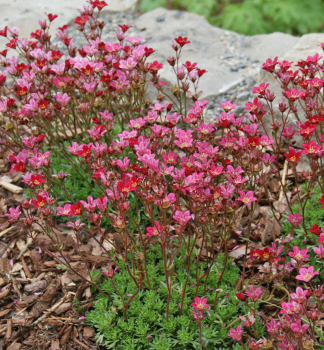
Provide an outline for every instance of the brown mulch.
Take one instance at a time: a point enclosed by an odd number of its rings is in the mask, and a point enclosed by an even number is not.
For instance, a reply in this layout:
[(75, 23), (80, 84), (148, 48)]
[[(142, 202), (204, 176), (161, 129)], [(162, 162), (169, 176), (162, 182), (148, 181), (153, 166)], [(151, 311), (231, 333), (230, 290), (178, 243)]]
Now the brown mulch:
[[(8, 173), (7, 165), (4, 160), (0, 158), (0, 349), (16, 350), (39, 349), (63, 350), (78, 349), (89, 350), (100, 349), (96, 342), (94, 329), (86, 324), (83, 317), (93, 304), (91, 288), (83, 282), (83, 280), (74, 274), (61, 268), (51, 255), (44, 253), (42, 246), (51, 244), (49, 238), (35, 231), (35, 240), (30, 239), (24, 230), (16, 227), (11, 227), (4, 215), (10, 207), (20, 205), (24, 194), (19, 190), (18, 177)], [(67, 258), (77, 271), (85, 271), (85, 258), (90, 270), (100, 268), (108, 259), (102, 256), (101, 250), (93, 239), (83, 242), (82, 249), (82, 256), (78, 255), (71, 233), (62, 229), (61, 236)], [(18, 189), (9, 185), (9, 191), (2, 185), (2, 181), (18, 187)], [(79, 303), (77, 311), (74, 304), (77, 299)]]

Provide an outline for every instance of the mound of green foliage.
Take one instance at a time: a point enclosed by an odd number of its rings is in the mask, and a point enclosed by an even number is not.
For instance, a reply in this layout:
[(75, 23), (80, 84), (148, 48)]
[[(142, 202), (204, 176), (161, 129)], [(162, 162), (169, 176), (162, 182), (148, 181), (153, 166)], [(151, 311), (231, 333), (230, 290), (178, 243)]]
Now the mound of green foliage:
[[(191, 312), (196, 289), (193, 282), (196, 278), (196, 264), (191, 265), (190, 275), (187, 292), (185, 296), (183, 315), (180, 314), (181, 291), (186, 279), (185, 256), (175, 262), (175, 270), (179, 272), (174, 277), (174, 285), (168, 321), (165, 316), (167, 292), (163, 270), (162, 258), (159, 246), (154, 245), (148, 255), (148, 272), (151, 283), (151, 290), (147, 289), (142, 290), (133, 300), (127, 309), (128, 321), (123, 320), (123, 309), (121, 299), (114, 289), (111, 282), (107, 277), (100, 287), (109, 297), (99, 295), (93, 311), (87, 313), (87, 322), (97, 329), (97, 341), (108, 349), (138, 350), (151, 349), (159, 350), (178, 349), (220, 349), (243, 349), (237, 344), (232, 344), (228, 336), (228, 328), (224, 328), (237, 319), (237, 315), (248, 312), (248, 308), (236, 299), (234, 287), (240, 276), (238, 268), (229, 261), (220, 288), (217, 307), (215, 311), (211, 308), (210, 314), (202, 322), (202, 343), (199, 343), (199, 330)], [(204, 282), (199, 289), (198, 296), (204, 296), (208, 298), (208, 302), (212, 306), (215, 296), (218, 277), (222, 270), (224, 257), (220, 256), (212, 268), (208, 281), (206, 296), (204, 293)], [(135, 292), (136, 287), (126, 270), (124, 262), (120, 261), (119, 273), (114, 274), (114, 283), (122, 295), (131, 295)], [(208, 264), (200, 262), (198, 273), (202, 273)], [(101, 278), (101, 271), (96, 271), (94, 278)], [(258, 331), (262, 332), (262, 324), (257, 324)]]
[(263, 34), (280, 31), (296, 35), (301, 35), (306, 33), (323, 31), (324, 23), (322, 16), (324, 9), (324, 0), (216, 0), (141, 0), (141, 10), (145, 12), (158, 7), (167, 7), (196, 13), (205, 16), (212, 25), (247, 35)]

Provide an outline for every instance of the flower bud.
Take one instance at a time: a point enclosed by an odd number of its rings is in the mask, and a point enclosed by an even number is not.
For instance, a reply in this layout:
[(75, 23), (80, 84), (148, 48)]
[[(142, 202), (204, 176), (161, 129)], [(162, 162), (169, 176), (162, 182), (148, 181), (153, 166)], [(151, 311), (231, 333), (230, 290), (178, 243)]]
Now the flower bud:
[(173, 66), (175, 65), (175, 61), (176, 61), (175, 57), (168, 57), (168, 59), (167, 60), (170, 65)]
[(241, 293), (237, 293), (236, 296), (239, 300), (244, 301), (246, 300), (246, 297), (244, 293), (240, 292)]

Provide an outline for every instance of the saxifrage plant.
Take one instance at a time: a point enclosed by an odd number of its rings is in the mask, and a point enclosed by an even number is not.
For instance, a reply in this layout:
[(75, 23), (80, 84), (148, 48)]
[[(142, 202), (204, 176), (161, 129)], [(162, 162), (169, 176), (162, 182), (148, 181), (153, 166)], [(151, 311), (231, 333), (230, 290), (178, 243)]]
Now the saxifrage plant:
[[(126, 330), (136, 326), (139, 331), (137, 341), (145, 348), (152, 346), (149, 333), (158, 331), (133, 318), (139, 314), (147, 296), (161, 298), (160, 315), (164, 323), (170, 324), (175, 314), (187, 323), (190, 330), (182, 332), (180, 343), (189, 336), (189, 346), (204, 348), (217, 343), (212, 322), (219, 316), (229, 265), (229, 240), (232, 234), (240, 235), (245, 244), (241, 275), (237, 284), (238, 294), (230, 296), (229, 301), (246, 312), (225, 325), (223, 317), (218, 318), (222, 325), (220, 332), (228, 334), (226, 346), (238, 349), (315, 349), (323, 343), (323, 335), (316, 323), (322, 306), (323, 287), (312, 283), (321, 283), (318, 267), (309, 264), (309, 249), (291, 245), (295, 230), (300, 229), (319, 260), (323, 260), (323, 233), (319, 227), (312, 226), (310, 233), (319, 237), (319, 244), (314, 247), (314, 237), (308, 235), (309, 228), (305, 218), (305, 209), (311, 197), (311, 189), (317, 184), (324, 193), (322, 156), (323, 152), (323, 64), (318, 54), (298, 62), (299, 71), (293, 71), (291, 62), (270, 59), (262, 66), (281, 83), (284, 96), (279, 106), (281, 120), (275, 119), (273, 102), (275, 97), (264, 82), (253, 90), (259, 96), (246, 105), (247, 115), (237, 118), (234, 113), (236, 105), (228, 101), (221, 103), (223, 110), (214, 123), (205, 124), (203, 116), (209, 101), (199, 101), (198, 82), (205, 72), (189, 61), (181, 63), (182, 49), (191, 42), (183, 36), (173, 39), (174, 56), (167, 59), (176, 74), (176, 83), (168, 89), (157, 73), (163, 66), (158, 61), (146, 62), (152, 51), (137, 38), (127, 37), (128, 25), (121, 25), (117, 32), (118, 43), (101, 42), (100, 37), (104, 24), (98, 20), (98, 13), (107, 3), (95, 0), (81, 10), (76, 23), (90, 43), (77, 50), (68, 36), (66, 27), (60, 28), (58, 36), (67, 46), (68, 59), (60, 61), (63, 57), (53, 46), (47, 31), (48, 22), (40, 22), (42, 28), (31, 35), (34, 40), (20, 39), (17, 30), (5, 28), (0, 34), (8, 38), (7, 49), (2, 52), (4, 70), (1, 74), (1, 117), (2, 143), (13, 172), (23, 172), (23, 182), (30, 192), (30, 198), (6, 214), (12, 223), (23, 227), (34, 240), (37, 229), (51, 238), (52, 245), (43, 247), (45, 252), (72, 271), (98, 291), (99, 306), (88, 318), (100, 331), (100, 340), (111, 346), (112, 335), (99, 327), (105, 311), (113, 325)], [(291, 228), (288, 234), (264, 249), (248, 250), (254, 214), (260, 199), (268, 199), (277, 222), (283, 218), (270, 197), (266, 182), (281, 170), (283, 153), (286, 164), (293, 172), (300, 212), (294, 212), (289, 195), (289, 189), (282, 176), (278, 177)], [(75, 250), (82, 256), (80, 231), (86, 232), (89, 237), (103, 236), (98, 242), (112, 262), (101, 271), (107, 279), (103, 284), (97, 274), (89, 270), (84, 275), (75, 269), (62, 250), (64, 244), (57, 233), (58, 217), (67, 217), (67, 225), (75, 234)], [(73, 169), (96, 189), (96, 199), (90, 195), (71, 201), (73, 188), (64, 185), (70, 174), (52, 171), (51, 153), (62, 154)], [(310, 160), (310, 170), (301, 173), (306, 185), (301, 188), (296, 167), (302, 156)], [(157, 100), (150, 104), (144, 92), (150, 82), (159, 90)], [(269, 303), (280, 309), (280, 314), (271, 317), (263, 311), (262, 306)], [(243, 211), (247, 212), (247, 219), (242, 231), (238, 233), (234, 226)], [(294, 136), (297, 132), (304, 140), (302, 151), (294, 148)], [(57, 203), (53, 179), (61, 189), (60, 195), (61, 206)], [(298, 119), (296, 125), (288, 126), (288, 117), (292, 114)], [(119, 239), (105, 234), (108, 227), (113, 227)], [(18, 57), (6, 58), (9, 49), (17, 50)], [(297, 288), (292, 291), (290, 283), (292, 275), (296, 278)], [(272, 118), (271, 130), (265, 127), (264, 118)], [(171, 346), (177, 345), (174, 333), (170, 339)], [(114, 124), (122, 129), (118, 134), (114, 134)], [(68, 144), (61, 143), (62, 132)], [(56, 15), (48, 15), (50, 23)], [(105, 241), (114, 249), (108, 250)], [(197, 328), (193, 334), (193, 321)]]

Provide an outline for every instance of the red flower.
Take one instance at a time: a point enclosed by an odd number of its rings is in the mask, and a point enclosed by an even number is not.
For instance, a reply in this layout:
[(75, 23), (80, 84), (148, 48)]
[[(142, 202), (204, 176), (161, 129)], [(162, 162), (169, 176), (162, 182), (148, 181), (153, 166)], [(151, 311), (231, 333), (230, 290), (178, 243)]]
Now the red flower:
[(39, 108), (42, 110), (46, 109), (49, 105), (49, 101), (45, 100), (39, 100), (38, 103)]
[(2, 51), (0, 51), (0, 55), (3, 55), (1, 56), (6, 57), (8, 50), (6, 49)]
[(89, 157), (91, 154), (91, 149), (92, 147), (87, 145), (83, 145), (77, 152), (78, 155), (84, 158)]
[(273, 72), (275, 67), (278, 63), (278, 57), (274, 57), (276, 58), (274, 60), (270, 59), (265, 60), (267, 61), (262, 66), (263, 69), (269, 72)]
[(260, 137), (251, 137), (248, 139), (249, 143), (250, 146), (255, 147), (259, 145), (260, 145)]
[(198, 77), (202, 77), (207, 71), (203, 69), (196, 68), (196, 69), (198, 73)]
[(153, 74), (157, 73), (159, 69), (160, 70), (162, 67), (163, 69), (163, 64), (159, 63), (158, 61), (154, 61), (154, 62), (150, 64), (149, 69), (149, 71)]
[(321, 231), (318, 225), (316, 224), (314, 224), (312, 228), (309, 229), (310, 232), (318, 236), (320, 235)]
[(191, 63), (190, 61), (186, 61), (186, 63), (182, 65), (188, 70), (188, 72), (192, 71), (196, 67), (197, 63)]
[(322, 205), (323, 209), (324, 207), (324, 193), (321, 198), (320, 200), (319, 198), (319, 201)]
[(42, 143), (43, 139), (44, 141), (45, 135), (43, 134), (41, 134), (37, 136), (37, 141), (38, 143)]
[(125, 24), (123, 25), (117, 25), (122, 29), (123, 33), (127, 32), (129, 28), (133, 27), (131, 26), (129, 26)]
[(42, 176), (41, 174), (36, 174), (38, 175), (33, 174), (32, 176), (31, 174), (31, 182), (36, 186), (40, 186), (43, 182), (44, 184), (45, 180)]
[(295, 163), (299, 162), (302, 151), (297, 151), (292, 147), (290, 147), (289, 153), (286, 153), (284, 154), (286, 158), (289, 162)]
[(50, 22), (51, 22), (57, 18), (59, 16), (55, 14), (53, 15), (54, 14), (49, 14), (47, 15)]
[(26, 86), (21, 86), (23, 87), (18, 86), (17, 89), (17, 90), (16, 94), (22, 96), (26, 95), (28, 92), (28, 87)]
[(99, 12), (100, 11), (105, 7), (108, 6), (106, 2), (104, 1), (95, 0), (93, 1), (90, 0), (90, 2), (93, 8), (98, 8)]
[(13, 166), (13, 169), (18, 172), (25, 172), (26, 170), (25, 163), (21, 161), (18, 162), (18, 163)]
[(36, 210), (37, 208), (46, 206), (46, 197), (44, 197), (40, 195), (38, 195), (37, 198), (37, 200), (32, 200), (31, 202), (34, 206)]
[(77, 17), (75, 21), (75, 24), (82, 26), (84, 26), (85, 25), (88, 20), (89, 22), (89, 17), (86, 15), (82, 16), (84, 17)]
[(54, 51), (56, 50), (52, 50), (51, 52), (53, 59), (57, 61), (58, 60), (64, 55), (58, 50)]
[(185, 46), (187, 44), (192, 43), (186, 39), (188, 38), (186, 37), (179, 36), (178, 38), (175, 38), (175, 40), (180, 46), (181, 47)]
[(71, 209), (69, 213), (69, 215), (74, 216), (81, 215), (82, 213), (82, 209), (81, 202), (76, 203), (78, 204), (72, 204), (70, 209)]
[(61, 26), (63, 27), (58, 27), (59, 30), (63, 32), (71, 25), (66, 24), (66, 25)]
[(17, 40), (13, 39), (8, 43), (5, 45), (8, 47), (14, 49), (16, 48), (16, 41)]
[(153, 53), (156, 51), (154, 49), (145, 47), (144, 49), (145, 51), (145, 56), (148, 57)]
[(135, 191), (136, 189), (136, 185), (135, 187), (132, 181), (133, 180), (127, 180), (124, 182), (118, 182), (118, 186), (117, 186), (119, 191), (125, 194), (127, 194), (132, 191)]
[(8, 37), (7, 36), (7, 32), (8, 26), (7, 26), (2, 30), (0, 30), (0, 36)]
[(85, 75), (90, 76), (92, 73), (93, 72), (93, 68), (89, 65), (88, 64), (85, 68), (81, 68), (81, 70)]
[(299, 132), (301, 136), (308, 138), (306, 137), (308, 137), (314, 132), (316, 128), (316, 124), (313, 124), (309, 121), (304, 122), (306, 123), (301, 124)]

